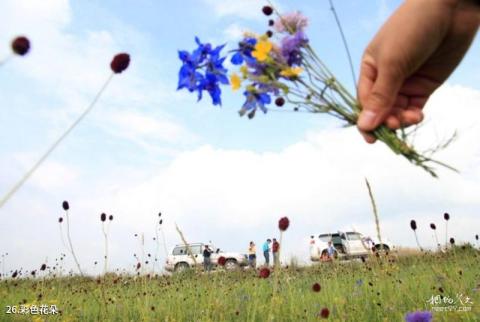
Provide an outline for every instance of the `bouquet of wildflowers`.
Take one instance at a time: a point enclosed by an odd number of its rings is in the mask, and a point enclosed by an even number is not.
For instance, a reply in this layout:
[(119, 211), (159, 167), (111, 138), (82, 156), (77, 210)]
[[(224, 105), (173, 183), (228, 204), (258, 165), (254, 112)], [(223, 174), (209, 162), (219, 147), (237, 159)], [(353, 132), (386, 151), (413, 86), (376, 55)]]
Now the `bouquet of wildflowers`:
[[(330, 71), (311, 47), (305, 30), (308, 24), (308, 19), (298, 11), (278, 16), (276, 20), (270, 19), (268, 23), (274, 31), (269, 30), (264, 34), (245, 33), (244, 38), (238, 43), (238, 47), (229, 52), (231, 64), (238, 66), (238, 71), (229, 73), (223, 65), (227, 57), (221, 54), (225, 45), (214, 47), (208, 43), (204, 44), (196, 37), (197, 48), (193, 52), (179, 51), (179, 57), (182, 63), (179, 73), (178, 89), (185, 89), (191, 92), (196, 92), (200, 101), (205, 90), (210, 95), (213, 105), (221, 105), (221, 85), (230, 85), (234, 91), (242, 88), (245, 101), (239, 112), (240, 116), (248, 115), (249, 120), (253, 118), (258, 110), (267, 113), (267, 106), (273, 103), (278, 109), (287, 104), (292, 104), (295, 112), (301, 110), (313, 113), (326, 113), (343, 121), (348, 125), (355, 125), (361, 108), (356, 98), (352, 96)], [(380, 125), (372, 134), (379, 140), (383, 142), (395, 153), (403, 156), (412, 163), (422, 168), (436, 178), (436, 174), (431, 164), (436, 163), (452, 169), (448, 166), (431, 158), (431, 154), (441, 148), (445, 147), (451, 140), (424, 154), (418, 152), (408, 141), (409, 135), (403, 129), (396, 131)], [(273, 12), (273, 7), (265, 6), (262, 10), (269, 17)]]

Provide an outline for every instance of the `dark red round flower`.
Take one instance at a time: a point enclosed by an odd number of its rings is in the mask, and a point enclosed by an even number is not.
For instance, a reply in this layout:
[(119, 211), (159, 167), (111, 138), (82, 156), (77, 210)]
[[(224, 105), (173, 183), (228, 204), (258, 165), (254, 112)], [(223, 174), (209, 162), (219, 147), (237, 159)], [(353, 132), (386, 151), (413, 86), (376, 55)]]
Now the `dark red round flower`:
[(269, 27), (270, 26), (274, 26), (274, 22), (275, 24), (274, 20), (270, 19), (268, 22)]
[(329, 309), (327, 308), (322, 308), (322, 309), (319, 314), (321, 318), (327, 319), (329, 317), (330, 313)]
[(62, 206), (65, 211), (69, 210), (69, 205), (68, 201), (63, 201)]
[(40, 269), (41, 271), (45, 271), (46, 269), (46, 264), (42, 264)]
[(121, 53), (116, 55), (115, 55), (110, 65), (113, 72), (116, 73), (120, 73), (124, 71), (129, 66), (130, 60), (130, 56), (126, 53)]
[(11, 45), (12, 47), (13, 52), (18, 55), (22, 56), (28, 53), (28, 52), (30, 48), (30, 43), (29, 41), (26, 37), (22, 36), (21, 36), (14, 39)]
[(412, 230), (416, 230), (417, 229), (417, 225), (415, 220), (411, 220), (410, 225), (410, 226)]
[(264, 267), (260, 269), (259, 273), (259, 277), (262, 278), (268, 278), (270, 275), (270, 269), (266, 267)]
[(285, 103), (285, 99), (282, 97), (277, 97), (275, 100), (275, 104), (280, 107), (284, 105)]
[(436, 226), (433, 222), (432, 224), (431, 222), (430, 227), (432, 230), (436, 230)]
[(58, 220), (59, 223), (62, 223), (63, 221), (63, 217), (59, 217)]
[(262, 12), (267, 16), (271, 15), (273, 12), (273, 8), (270, 6), (265, 6), (262, 8)]
[(267, 37), (271, 38), (273, 36), (273, 32), (270, 30), (269, 29), (266, 33)]
[(318, 283), (314, 283), (312, 286), (312, 290), (315, 292), (320, 292), (321, 288), (321, 285)]
[(218, 259), (217, 263), (219, 264), (217, 265), (224, 266), (226, 262), (226, 258), (224, 256), (220, 256)]
[(479, 235), (477, 235), (479, 234), (475, 235), (475, 238), (478, 242), (479, 238)]
[(113, 215), (109, 215), (109, 220), (112, 221), (113, 219)]
[(448, 213), (444, 213), (444, 218), (447, 222), (450, 218), (450, 215)]
[(281, 231), (286, 231), (288, 229), (289, 225), (289, 219), (286, 217), (282, 217), (279, 221), (278, 226)]
[(449, 242), (450, 240), (450, 244), (454, 245), (455, 244), (455, 240), (452, 236), (452, 238), (450, 238)]
[(102, 213), (100, 217), (101, 221), (104, 222), (106, 221), (106, 214), (104, 213)]

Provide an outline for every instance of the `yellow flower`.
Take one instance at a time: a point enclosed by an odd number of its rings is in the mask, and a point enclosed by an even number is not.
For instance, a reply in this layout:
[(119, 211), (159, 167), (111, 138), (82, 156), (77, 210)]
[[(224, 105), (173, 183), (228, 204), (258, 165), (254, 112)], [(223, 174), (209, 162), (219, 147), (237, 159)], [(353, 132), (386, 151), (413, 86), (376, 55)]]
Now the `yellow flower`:
[(302, 71), (303, 73), (303, 68), (299, 67), (288, 67), (280, 72), (280, 76), (281, 75), (285, 77), (297, 77), (299, 76)]
[(267, 59), (268, 55), (272, 48), (272, 43), (267, 40), (265, 41), (259, 41), (255, 46), (255, 50), (252, 52), (252, 56), (256, 58), (259, 61), (264, 61)]
[(232, 90), (238, 90), (241, 86), (241, 78), (235, 73), (231, 75), (230, 79)]

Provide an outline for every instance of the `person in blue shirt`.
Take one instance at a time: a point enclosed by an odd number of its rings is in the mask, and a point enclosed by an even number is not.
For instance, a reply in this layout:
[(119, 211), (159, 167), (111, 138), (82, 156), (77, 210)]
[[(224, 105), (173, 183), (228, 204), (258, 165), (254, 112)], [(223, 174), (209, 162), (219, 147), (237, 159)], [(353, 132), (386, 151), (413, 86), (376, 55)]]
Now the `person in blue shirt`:
[(336, 251), (335, 247), (333, 246), (332, 241), (328, 241), (328, 247), (327, 249), (328, 255), (330, 258), (334, 258)]
[(269, 266), (269, 255), (270, 249), (271, 239), (267, 239), (265, 243), (264, 243), (262, 248), (265, 259), (265, 265), (268, 266)]

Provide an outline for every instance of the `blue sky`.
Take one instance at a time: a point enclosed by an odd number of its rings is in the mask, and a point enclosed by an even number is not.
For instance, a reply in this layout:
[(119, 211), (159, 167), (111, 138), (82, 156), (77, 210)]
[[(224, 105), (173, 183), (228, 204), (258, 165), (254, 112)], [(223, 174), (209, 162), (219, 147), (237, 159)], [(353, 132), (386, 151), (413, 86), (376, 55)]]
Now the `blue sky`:
[[(475, 139), (479, 133), (479, 116), (480, 46), (477, 39), (461, 65), (428, 106), (425, 134), (419, 137), (419, 145), (427, 146), (458, 129), (461, 135), (459, 140), (438, 157), (460, 168), (461, 175), (440, 171), (441, 179), (436, 181), (379, 145), (367, 146), (353, 129), (342, 129), (326, 116), (274, 111), (251, 120), (237, 116), (244, 97), (225, 88), (222, 108), (212, 107), (208, 98), (196, 104), (196, 97), (176, 90), (178, 67), (177, 49), (194, 49), (194, 35), (215, 44), (226, 43), (232, 48), (243, 30), (262, 32), (267, 29), (267, 20), (261, 13), (262, 1), (131, 1), (5, 0), (0, 5), (0, 58), (9, 55), (9, 41), (19, 34), (26, 34), (32, 40), (32, 52), (25, 57), (12, 59), (0, 69), (0, 167), (0, 193), (4, 193), (86, 107), (109, 74), (108, 64), (115, 53), (126, 51), (132, 56), (131, 66), (125, 73), (116, 76), (94, 110), (0, 212), (0, 253), (10, 252), (9, 267), (32, 267), (63, 252), (56, 218), (62, 215), (60, 204), (65, 198), (71, 202), (73, 220), (76, 224), (73, 234), (86, 265), (101, 257), (102, 238), (98, 217), (101, 212), (113, 213), (116, 218), (111, 227), (112, 262), (118, 267), (130, 267), (134, 263), (131, 255), (137, 247), (133, 234), (143, 232), (150, 237), (158, 210), (164, 213), (168, 247), (179, 241), (172, 224), (176, 221), (193, 241), (211, 240), (225, 248), (244, 251), (249, 240), (261, 241), (274, 233), (277, 218), (286, 215), (294, 219), (292, 230), (286, 238), (286, 254), (305, 258), (307, 249), (304, 243), (310, 234), (353, 227), (373, 235), (371, 213), (363, 179), (367, 175), (376, 189), (386, 234), (397, 243), (408, 246), (414, 243), (407, 224), (413, 217), (426, 226), (447, 211), (452, 212), (452, 232), (460, 240), (468, 240), (479, 228), (475, 217), (480, 205), (475, 194), (480, 186), (480, 151)], [(327, 1), (278, 1), (274, 2), (281, 11), (300, 10), (310, 18), (308, 33), (313, 46), (338, 77), (353, 91), (347, 59)], [(378, 28), (401, 1), (335, 1), (351, 51), (356, 72), (363, 50)], [(424, 230), (423, 242), (431, 243), (430, 231)]]

